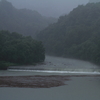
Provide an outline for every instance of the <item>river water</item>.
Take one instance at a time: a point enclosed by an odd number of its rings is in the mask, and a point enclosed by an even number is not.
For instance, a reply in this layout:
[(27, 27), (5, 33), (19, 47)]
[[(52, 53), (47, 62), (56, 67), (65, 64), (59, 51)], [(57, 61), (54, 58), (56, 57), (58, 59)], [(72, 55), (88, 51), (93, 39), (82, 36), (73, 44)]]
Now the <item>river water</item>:
[[(61, 86), (57, 87), (45, 88), (20, 88), (2, 87), (0, 89), (0, 100), (100, 100), (100, 74), (99, 67), (95, 65), (88, 62), (83, 61), (79, 60), (70, 59), (54, 57), (46, 56), (45, 64), (35, 66), (35, 68), (32, 67), (34, 66), (30, 66), (27, 68), (26, 66), (22, 66), (21, 70), (20, 68), (19, 70), (19, 66), (15, 67), (15, 69), (8, 68), (10, 69), (6, 71), (0, 71), (0, 76), (20, 76), (37, 75), (73, 75), (70, 81), (66, 81), (66, 85)], [(74, 75), (86, 75), (88, 76), (86, 77), (74, 77)], [(93, 75), (91, 77), (87, 75)], [(96, 75), (98, 76), (95, 76)]]

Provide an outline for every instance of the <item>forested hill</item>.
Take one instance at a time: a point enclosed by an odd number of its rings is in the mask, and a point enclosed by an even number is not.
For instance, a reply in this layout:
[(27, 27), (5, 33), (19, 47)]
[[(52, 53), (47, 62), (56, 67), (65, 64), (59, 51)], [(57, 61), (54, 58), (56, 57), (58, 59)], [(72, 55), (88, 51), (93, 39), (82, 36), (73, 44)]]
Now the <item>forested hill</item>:
[(52, 18), (46, 18), (41, 15), (36, 11), (34, 11), (26, 9), (17, 9), (9, 2), (5, 0), (1, 0), (0, 3), (0, 30), (9, 30), (11, 32), (16, 32), (20, 33), (24, 35), (30, 35), (34, 37), (36, 34), (37, 33), (41, 30), (48, 26), (51, 23), (55, 22), (58, 19)]
[(57, 23), (51, 25), (44, 30), (40, 32), (39, 36), (38, 34), (38, 39), (43, 41), (45, 47), (48, 54), (52, 54), (57, 56), (61, 56), (75, 58), (82, 59), (90, 61), (97, 63), (100, 63), (100, 3), (95, 3), (97, 4), (91, 3), (86, 4), (88, 5), (81, 5), (74, 9), (69, 14), (65, 16), (61, 16), (58, 21)]

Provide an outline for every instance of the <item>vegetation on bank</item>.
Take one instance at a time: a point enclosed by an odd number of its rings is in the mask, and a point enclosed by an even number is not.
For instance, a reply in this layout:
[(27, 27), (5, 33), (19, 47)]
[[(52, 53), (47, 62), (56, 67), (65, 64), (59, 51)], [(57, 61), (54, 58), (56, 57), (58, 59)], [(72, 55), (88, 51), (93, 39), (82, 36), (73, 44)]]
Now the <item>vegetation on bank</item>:
[(28, 37), (22, 36), (22, 35), (15, 32), (9, 33), (11, 32), (7, 31), (2, 30), (1, 32), (0, 30), (0, 68), (1, 70), (3, 66), (4, 69), (10, 65), (15, 64), (19, 64), (23, 65), (36, 63), (41, 62), (43, 62), (45, 58), (45, 50), (42, 44), (42, 42), (37, 41), (32, 38), (33, 37), (27, 36)]
[(39, 33), (38, 38), (38, 39), (42, 41), (46, 49), (46, 53), (58, 56), (62, 56), (66, 57), (75, 58), (79, 59), (86, 60), (93, 62), (97, 64), (100, 64), (100, 3), (89, 3), (86, 5), (80, 5), (72, 11), (67, 15), (63, 16), (60, 17), (57, 23), (51, 25)]
[(2, 61), (0, 61), (0, 70), (8, 70), (6, 69), (10, 66), (12, 66), (16, 65), (16, 64), (8, 62)]

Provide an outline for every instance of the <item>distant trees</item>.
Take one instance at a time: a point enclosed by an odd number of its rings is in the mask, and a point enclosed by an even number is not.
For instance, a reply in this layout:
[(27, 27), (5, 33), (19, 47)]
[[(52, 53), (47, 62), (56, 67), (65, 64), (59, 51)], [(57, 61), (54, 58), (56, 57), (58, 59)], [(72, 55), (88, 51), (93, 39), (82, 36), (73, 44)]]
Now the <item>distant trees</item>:
[(91, 3), (86, 4), (88, 5), (81, 5), (71, 11), (68, 15), (62, 16), (59, 19), (57, 23), (51, 25), (39, 33), (41, 34), (38, 35), (38, 39), (42, 41), (46, 49), (46, 53), (58, 56), (61, 56), (74, 58), (86, 60), (94, 62), (100, 64), (100, 3), (95, 3), (97, 4)]
[(15, 32), (9, 33), (11, 32), (2, 30), (1, 32), (0, 30), (0, 62), (7, 62), (19, 64), (32, 64), (34, 63), (43, 62), (45, 58), (45, 50), (41, 42), (31, 39), (33, 38), (29, 36), (27, 37), (25, 37)]

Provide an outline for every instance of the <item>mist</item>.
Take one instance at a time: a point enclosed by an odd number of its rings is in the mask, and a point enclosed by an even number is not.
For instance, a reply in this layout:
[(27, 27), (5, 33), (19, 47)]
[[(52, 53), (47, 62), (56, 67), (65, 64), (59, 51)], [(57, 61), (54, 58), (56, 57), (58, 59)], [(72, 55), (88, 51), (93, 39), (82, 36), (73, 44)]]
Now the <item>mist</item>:
[(68, 13), (72, 10), (74, 10), (72, 9), (78, 6), (78, 5), (82, 5), (83, 4), (84, 5), (90, 1), (88, 0), (8, 0), (6, 1), (10, 1), (15, 7), (20, 9), (21, 8), (25, 8), (34, 10), (38, 11), (41, 15), (49, 17), (59, 17), (60, 16)]

